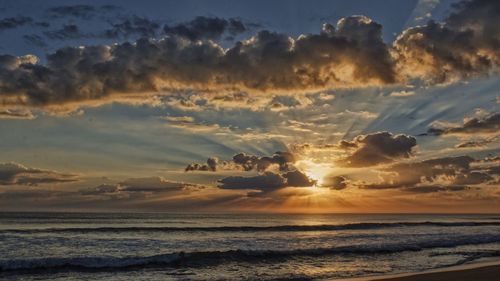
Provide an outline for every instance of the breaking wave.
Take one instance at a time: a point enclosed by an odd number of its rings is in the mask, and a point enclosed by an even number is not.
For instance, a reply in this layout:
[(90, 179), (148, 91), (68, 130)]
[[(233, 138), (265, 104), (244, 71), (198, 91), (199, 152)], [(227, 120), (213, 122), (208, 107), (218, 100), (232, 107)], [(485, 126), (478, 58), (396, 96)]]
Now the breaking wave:
[[(90, 271), (101, 270), (105, 271), (118, 270), (131, 270), (149, 267), (189, 267), (220, 264), (227, 262), (240, 262), (289, 258), (299, 256), (317, 256), (351, 254), (372, 255), (397, 253), (407, 251), (420, 251), (425, 249), (442, 248), (451, 248), (466, 245), (476, 245), (500, 242), (500, 235), (469, 235), (453, 238), (445, 238), (405, 244), (392, 243), (371, 245), (359, 245), (323, 248), (296, 249), (286, 250), (238, 250), (216, 251), (181, 252), (147, 256), (121, 257), (60, 257), (0, 260), (0, 272), (59, 270), (73, 270)], [(496, 251), (494, 255), (500, 255)]]

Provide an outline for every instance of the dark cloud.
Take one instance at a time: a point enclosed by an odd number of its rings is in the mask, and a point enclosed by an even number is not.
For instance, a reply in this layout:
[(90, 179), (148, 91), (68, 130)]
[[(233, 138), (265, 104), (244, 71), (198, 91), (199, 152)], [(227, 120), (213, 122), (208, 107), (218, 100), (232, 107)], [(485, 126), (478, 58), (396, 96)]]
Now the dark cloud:
[(342, 176), (328, 176), (323, 179), (323, 182), (321, 186), (324, 187), (336, 190), (341, 190), (347, 188), (348, 180), (346, 177)]
[(462, 142), (456, 145), (455, 144), (455, 148), (465, 148), (484, 147), (488, 145), (488, 144), (493, 142), (497, 138), (492, 138), (490, 139), (483, 139), (467, 141)]
[(339, 161), (339, 164), (352, 167), (363, 167), (392, 162), (397, 159), (404, 158), (409, 158), (412, 154), (412, 150), (416, 145), (416, 140), (414, 137), (400, 134), (401, 135), (394, 135), (388, 132), (379, 132), (377, 133), (357, 136), (351, 141), (347, 141), (341, 142), (341, 146), (350, 149), (356, 147), (358, 148), (347, 157)]
[[(138, 40), (135, 44), (128, 43), (106, 46), (92, 46), (61, 49), (48, 56), (46, 66), (24, 61), (25, 57), (3, 56), (2, 61), (18, 61), (7, 66), (0, 64), (0, 103), (7, 105), (17, 105), (44, 106), (118, 99), (127, 93), (144, 94), (160, 91), (197, 90), (207, 92), (249, 92), (253, 94), (313, 92), (338, 88), (375, 86), (405, 82), (414, 78), (432, 82), (443, 82), (490, 73), (496, 69), (500, 61), (499, 35), (500, 2), (476, 0), (455, 4), (453, 12), (443, 23), (430, 22), (426, 25), (411, 28), (403, 32), (391, 46), (387, 46), (382, 39), (382, 26), (365, 16), (353, 16), (340, 19), (336, 26), (324, 24), (319, 34), (304, 34), (294, 38), (284, 34), (263, 30), (247, 40), (241, 41), (226, 49), (211, 41), (194, 41), (190, 39), (220, 36), (221, 30), (226, 33), (239, 32), (243, 29), (236, 19), (232, 20), (199, 17), (190, 22), (166, 28), (166, 32), (176, 35), (157, 40)], [(92, 6), (78, 5), (51, 8), (52, 13), (84, 18), (96, 8)], [(154, 34), (149, 21), (145, 20), (143, 25), (132, 22), (123, 26), (122, 36), (130, 31), (143, 35)], [(53, 34), (54, 38), (77, 36), (72, 28), (62, 36)]]
[(70, 25), (63, 25), (61, 29), (49, 31), (44, 32), (44, 35), (48, 38), (54, 40), (65, 40), (76, 39), (85, 38), (91, 36), (82, 32), (78, 26), (73, 24), (68, 24)]
[(452, 186), (432, 185), (423, 185), (419, 186), (416, 186), (403, 189), (408, 192), (419, 193), (426, 193), (445, 192), (447, 191), (452, 192), (468, 190), (470, 189), (470, 188), (466, 186)]
[(306, 187), (313, 186), (316, 182), (308, 177), (302, 172), (298, 170), (294, 170), (281, 174), (268, 171), (265, 172), (256, 176), (249, 177), (237, 176), (231, 176), (218, 180), (219, 188), (226, 189), (250, 189), (259, 190), (263, 192), (268, 192), (287, 187)]
[(302, 172), (298, 170), (294, 170), (283, 174), (282, 176), (287, 180), (286, 182), (286, 186), (297, 187), (307, 187), (312, 186), (316, 184), (316, 181), (311, 179), (305, 174)]
[(30, 34), (32, 35), (24, 35), (23, 37), (24, 41), (28, 43), (37, 47), (46, 47), (47, 45), (47, 44), (44, 39), (40, 36), (35, 34)]
[(491, 166), (486, 169), (486, 172), (490, 175), (500, 175), (500, 165), (495, 165), (497, 166)]
[(111, 195), (137, 193), (165, 193), (186, 191), (193, 188), (198, 189), (202, 187), (193, 184), (170, 181), (160, 177), (147, 177), (143, 178), (130, 178), (116, 184), (104, 184), (94, 187), (80, 190), (79, 193), (83, 195)]
[(31, 168), (15, 163), (0, 163), (0, 185), (33, 185), (53, 183), (73, 182), (78, 180), (78, 176), (73, 174), (67, 174), (49, 170), (44, 170), (35, 168)]
[(71, 6), (65, 6), (53, 7), (49, 9), (48, 8), (48, 12), (53, 16), (58, 17), (69, 17), (67, 16), (74, 17), (88, 19), (92, 17), (96, 11), (96, 7), (89, 5), (75, 5)]
[(447, 19), (442, 23), (430, 21), (427, 25), (410, 28), (403, 32), (394, 43), (399, 68), (405, 74), (411, 77), (423, 78), (432, 82), (445, 82), (473, 76), (480, 74), (486, 74), (495, 69), (500, 63), (499, 41), (500, 27), (500, 1), (474, 0), (472, 1), (462, 1), (453, 5), (453, 11)]
[(252, 177), (232, 176), (221, 179), (218, 186), (223, 189), (253, 189), (265, 191), (273, 190), (284, 187), (286, 182), (286, 179), (280, 175), (272, 172), (263, 172), (265, 173)]
[(79, 190), (80, 194), (85, 195), (96, 195), (111, 194), (115, 193), (119, 191), (119, 186), (114, 184), (103, 184), (96, 187)]
[(487, 172), (493, 172), (491, 171), (486, 172), (478, 171), (468, 171), (465, 173), (458, 173), (454, 179), (454, 184), (461, 185), (474, 185), (484, 183), (493, 180), (493, 177)]
[(340, 148), (347, 149), (351, 149), (356, 148), (358, 147), (358, 143), (355, 141), (353, 141), (341, 140), (338, 145)]
[[(195, 163), (189, 164), (185, 169), (186, 173), (188, 171), (216, 171), (219, 165), (219, 161), (218, 158), (214, 157), (209, 157), (206, 162), (205, 164), (201, 164)], [(222, 164), (225, 166), (226, 164), (227, 163)]]
[(120, 183), (120, 190), (124, 191), (133, 192), (166, 192), (177, 191), (182, 190), (192, 185), (184, 183), (176, 182), (169, 181), (161, 177), (148, 177), (146, 178), (134, 178), (128, 179)]
[(227, 177), (218, 181), (220, 188), (227, 189), (255, 189), (263, 191), (267, 191), (285, 187), (303, 187), (316, 185), (316, 181), (311, 179), (301, 171), (296, 168), (293, 164), (296, 160), (295, 156), (289, 152), (278, 151), (271, 156), (266, 156), (260, 157), (243, 153), (239, 153), (233, 156), (231, 161), (221, 161), (217, 158), (213, 157), (208, 158), (205, 164), (190, 163), (185, 169), (185, 171), (203, 171), (232, 170), (256, 171), (260, 174), (252, 177), (234, 176)]
[[(381, 26), (365, 17), (354, 17), (341, 20), (335, 32), (329, 30), (316, 35), (306, 35), (293, 39), (285, 35), (267, 31), (260, 32), (250, 40), (240, 42), (226, 51), (216, 44), (209, 42), (196, 43), (179, 37), (170, 37), (160, 40), (139, 40), (134, 44), (126, 43), (109, 46), (71, 47), (60, 49), (47, 57), (46, 66), (22, 60), (26, 57), (3, 56), (1, 62), (9, 61), (9, 66), (0, 62), (0, 90), (2, 103), (25, 104), (40, 106), (103, 99), (113, 94), (136, 93), (149, 93), (163, 89), (233, 90), (237, 89), (260, 92), (290, 90), (304, 91), (334, 87), (389, 83), (394, 81), (389, 56), (381, 37)], [(350, 68), (353, 72), (345, 72), (344, 68)]]
[(182, 36), (191, 40), (219, 40), (224, 34), (233, 37), (248, 30), (245, 23), (240, 20), (235, 18), (226, 19), (215, 17), (209, 17), (199, 16), (189, 22), (181, 23), (171, 26), (165, 25), (163, 29), (164, 33), (168, 35)]
[(144, 17), (133, 16), (126, 18), (119, 22), (115, 23), (111, 23), (112, 28), (105, 31), (104, 36), (111, 38), (128, 38), (132, 36), (147, 37), (145, 38), (155, 37), (156, 34), (160, 26), (157, 22)]
[(500, 113), (494, 113), (482, 118), (469, 118), (464, 121), (463, 125), (455, 126), (443, 127), (441, 128), (433, 127), (428, 130), (428, 134), (434, 135), (453, 134), (498, 134), (500, 131)]
[(492, 163), (496, 162), (500, 162), (500, 156), (491, 156), (491, 155), (483, 159), (478, 160), (478, 162), (487, 163), (494, 162)]
[(185, 171), (215, 171), (219, 168), (227, 170), (242, 169), (246, 171), (250, 171), (255, 170), (261, 172), (265, 171), (273, 165), (278, 166), (281, 171), (288, 170), (291, 164), (296, 161), (295, 156), (289, 152), (278, 151), (271, 156), (265, 156), (261, 157), (253, 155), (249, 155), (244, 153), (239, 153), (233, 156), (231, 161), (220, 161), (215, 157), (208, 158), (205, 164), (191, 163), (185, 169)]
[[(110, 23), (111, 27), (100, 33), (88, 33), (81, 30), (80, 26), (73, 24), (69, 24), (63, 25), (60, 29), (47, 31), (43, 32), (43, 33), (47, 38), (55, 40), (66, 40), (86, 38), (123, 38), (127, 39), (133, 37), (143, 37), (148, 38), (156, 36), (157, 30), (161, 27), (158, 23), (152, 20), (143, 17), (133, 16), (128, 16), (118, 22)], [(35, 42), (41, 42), (41, 38), (36, 38), (34, 34), (29, 37), (25, 36), (25, 40), (35, 40)]]
[(379, 176), (383, 181), (375, 184), (363, 184), (360, 188), (371, 189), (400, 189), (415, 192), (450, 191), (464, 190), (470, 185), (476, 185), (490, 182), (494, 179), (491, 172), (486, 169), (478, 167), (474, 168), (470, 165), (476, 161), (468, 156), (459, 156), (457, 157), (451, 157), (439, 158), (409, 163), (398, 163), (382, 169)]
[(29, 24), (30, 24), (34, 21), (31, 17), (19, 16), (15, 16), (17, 17), (13, 17), (0, 19), (0, 31), (6, 30), (8, 29), (12, 29)]
[(465, 141), (467, 142), (462, 142), (456, 145), (455, 148), (465, 148), (478, 147), (482, 147), (486, 144), (482, 141)]
[(267, 170), (270, 166), (274, 164), (278, 165), (280, 170), (286, 170), (290, 164), (296, 161), (295, 156), (289, 152), (285, 152), (279, 151), (270, 156), (266, 156), (260, 157), (243, 153), (239, 153), (233, 156), (233, 162), (237, 165), (241, 166), (245, 171), (255, 170), (259, 171), (263, 171)]
[(93, 18), (96, 14), (108, 12), (120, 9), (119, 7), (111, 5), (94, 6), (90, 5), (68, 5), (66, 6), (60, 6), (49, 8), (47, 11), (49, 15), (56, 18), (65, 17), (71, 17), (85, 19), (87, 20)]
[(49, 22), (37, 21), (39, 22), (34, 22), (33, 25), (36, 26), (44, 28), (50, 27), (50, 23)]

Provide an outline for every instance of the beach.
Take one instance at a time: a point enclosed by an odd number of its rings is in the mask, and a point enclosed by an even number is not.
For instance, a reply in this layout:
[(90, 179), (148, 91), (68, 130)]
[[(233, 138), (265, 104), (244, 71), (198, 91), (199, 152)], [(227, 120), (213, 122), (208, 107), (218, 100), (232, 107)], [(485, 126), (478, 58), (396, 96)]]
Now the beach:
[(498, 260), (493, 261), (478, 263), (439, 269), (422, 273), (402, 274), (377, 277), (371, 277), (364, 279), (352, 279), (349, 281), (425, 281), (496, 281), (500, 279), (500, 261)]

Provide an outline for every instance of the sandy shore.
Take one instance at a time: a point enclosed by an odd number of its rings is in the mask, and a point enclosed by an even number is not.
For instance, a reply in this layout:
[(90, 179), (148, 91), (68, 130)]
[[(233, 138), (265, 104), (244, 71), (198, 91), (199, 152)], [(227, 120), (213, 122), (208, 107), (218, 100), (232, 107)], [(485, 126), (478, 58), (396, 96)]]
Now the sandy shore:
[(500, 265), (491, 265), (477, 268), (469, 269), (458, 270), (438, 272), (418, 274), (391, 278), (373, 279), (371, 280), (384, 281), (496, 281), (500, 280)]
[(440, 269), (419, 273), (400, 274), (383, 276), (376, 276), (357, 278), (342, 280), (345, 281), (500, 281), (500, 260), (496, 259), (488, 261)]

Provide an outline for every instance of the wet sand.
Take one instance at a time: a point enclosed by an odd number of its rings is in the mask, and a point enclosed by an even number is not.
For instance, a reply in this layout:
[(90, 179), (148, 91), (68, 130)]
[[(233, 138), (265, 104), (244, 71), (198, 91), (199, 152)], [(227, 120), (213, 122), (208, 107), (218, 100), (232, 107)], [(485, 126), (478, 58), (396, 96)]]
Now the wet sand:
[(391, 275), (359, 277), (359, 278), (342, 279), (342, 281), (500, 281), (500, 259), (491, 259), (486, 261), (438, 269), (417, 273), (407, 273)]
[(477, 268), (457, 270), (438, 272), (426, 273), (397, 277), (371, 279), (371, 280), (384, 281), (500, 281), (500, 265), (491, 265)]

